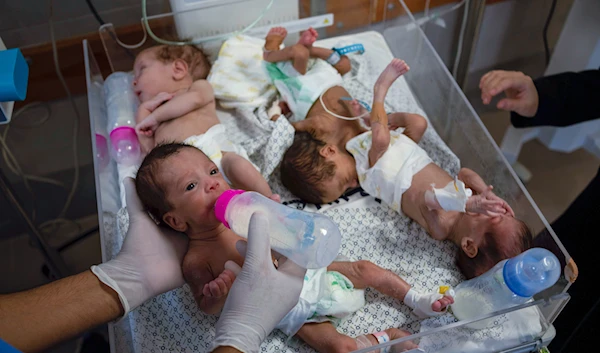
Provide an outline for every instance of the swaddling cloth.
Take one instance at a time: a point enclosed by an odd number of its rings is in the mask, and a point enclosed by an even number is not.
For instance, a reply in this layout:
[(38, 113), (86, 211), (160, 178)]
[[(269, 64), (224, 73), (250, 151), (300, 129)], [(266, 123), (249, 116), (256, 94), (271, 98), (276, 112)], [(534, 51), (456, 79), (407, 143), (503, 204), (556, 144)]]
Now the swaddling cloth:
[(390, 132), (390, 144), (387, 150), (371, 169), (369, 165), (369, 152), (372, 142), (372, 133), (369, 131), (355, 137), (346, 143), (346, 149), (354, 156), (359, 182), (362, 188), (371, 195), (380, 199), (397, 212), (401, 213), (401, 202), (402, 194), (412, 185), (412, 177), (432, 161), (425, 151), (409, 138), (398, 130)]
[(277, 89), (281, 95), (283, 101), (285, 101), (293, 115), (290, 121), (295, 122), (305, 119), (310, 109), (322, 93), (330, 87), (342, 84), (342, 78), (335, 68), (326, 62), (320, 59), (309, 59), (307, 71), (303, 76), (295, 70), (291, 61), (280, 62), (272, 64), (270, 63), (265, 63), (268, 73)]
[[(182, 142), (185, 144), (192, 145), (200, 150), (214, 162), (222, 173), (225, 179), (228, 183), (232, 183), (230, 181), (222, 170), (221, 161), (223, 157), (223, 152), (234, 152), (249, 161), (249, 158), (244, 148), (229, 141), (226, 134), (225, 127), (221, 124), (217, 124), (208, 129), (204, 134), (189, 137)], [(254, 166), (257, 170), (259, 169), (255, 166)]]
[(357, 311), (365, 305), (364, 290), (355, 289), (351, 281), (346, 277), (338, 272), (332, 271), (327, 271), (326, 268), (312, 270), (307, 270), (304, 280), (304, 284), (297, 304), (280, 322), (276, 327), (289, 336), (293, 336), (305, 323), (330, 321), (336, 324), (344, 317)]

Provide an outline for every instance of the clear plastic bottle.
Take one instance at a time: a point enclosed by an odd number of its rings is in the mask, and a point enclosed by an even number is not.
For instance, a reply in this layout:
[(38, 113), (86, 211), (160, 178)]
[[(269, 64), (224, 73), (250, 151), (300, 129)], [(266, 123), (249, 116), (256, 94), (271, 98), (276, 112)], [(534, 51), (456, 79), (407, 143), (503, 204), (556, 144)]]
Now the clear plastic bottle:
[(330, 218), (320, 214), (306, 212), (294, 209), (276, 202), (256, 192), (246, 192), (242, 190), (227, 190), (220, 196), (215, 205), (215, 214), (217, 219), (237, 234), (247, 238), (250, 219), (254, 212), (261, 212), (268, 216), (270, 229), (271, 245), (272, 249), (285, 256), (300, 266), (309, 269), (323, 268), (331, 264), (338, 254), (341, 242), (341, 235), (337, 226)]
[[(519, 305), (528, 301), (537, 293), (555, 284), (561, 274), (560, 263), (556, 256), (546, 249), (540, 248), (532, 248), (520, 254), (513, 258), (501, 261), (485, 273), (475, 278), (460, 283), (454, 290), (454, 302), (450, 308), (458, 320), (466, 320), (496, 311)], [(492, 320), (481, 320), (468, 326), (478, 329), (488, 326)]]
[(94, 124), (93, 129), (95, 134), (96, 150), (95, 158), (100, 172), (104, 171), (110, 161), (110, 157), (108, 147), (107, 118), (106, 113), (104, 94), (102, 87), (99, 83), (93, 82), (90, 86), (91, 91), (88, 95), (90, 117)]
[(110, 131), (111, 149), (112, 155), (118, 163), (125, 165), (133, 165), (140, 162), (141, 151), (135, 128), (136, 123), (135, 118), (139, 102), (133, 89), (133, 75), (123, 72), (114, 72), (105, 79), (104, 86), (104, 91), (108, 121), (107, 131)]

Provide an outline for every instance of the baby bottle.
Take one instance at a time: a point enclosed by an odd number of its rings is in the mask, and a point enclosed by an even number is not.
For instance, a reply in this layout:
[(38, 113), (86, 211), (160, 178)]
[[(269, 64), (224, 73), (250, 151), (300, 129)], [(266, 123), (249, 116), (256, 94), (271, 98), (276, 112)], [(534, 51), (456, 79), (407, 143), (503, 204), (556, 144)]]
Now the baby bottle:
[(215, 206), (215, 214), (217, 219), (237, 234), (247, 238), (251, 215), (255, 212), (260, 211), (268, 217), (269, 223), (269, 231), (272, 249), (285, 256), (300, 266), (308, 269), (321, 268), (328, 266), (337, 257), (341, 242), (341, 235), (337, 226), (331, 219), (323, 215), (315, 213), (310, 213), (294, 209), (278, 203), (255, 192), (246, 192), (242, 190), (227, 190), (217, 200)]
[(94, 125), (93, 130), (95, 134), (96, 150), (95, 158), (100, 172), (104, 170), (110, 161), (110, 157), (108, 147), (107, 119), (106, 115), (105, 102), (103, 90), (99, 84), (94, 82), (90, 86), (91, 91), (88, 97), (90, 115)]
[(124, 165), (132, 165), (139, 162), (141, 154), (140, 146), (138, 140), (135, 130), (135, 117), (138, 106), (138, 100), (133, 90), (133, 79), (132, 75), (124, 72), (114, 72), (106, 78), (104, 85), (104, 90), (108, 120), (107, 132), (110, 131), (111, 149), (112, 154), (117, 162)]
[[(554, 254), (543, 248), (532, 248), (513, 258), (501, 261), (485, 273), (475, 278), (460, 283), (455, 289), (454, 302), (451, 306), (451, 310), (458, 320), (465, 320), (524, 303), (528, 301), (537, 293), (555, 284), (561, 274), (560, 263)], [(481, 320), (468, 326), (477, 329), (487, 327), (492, 320)]]

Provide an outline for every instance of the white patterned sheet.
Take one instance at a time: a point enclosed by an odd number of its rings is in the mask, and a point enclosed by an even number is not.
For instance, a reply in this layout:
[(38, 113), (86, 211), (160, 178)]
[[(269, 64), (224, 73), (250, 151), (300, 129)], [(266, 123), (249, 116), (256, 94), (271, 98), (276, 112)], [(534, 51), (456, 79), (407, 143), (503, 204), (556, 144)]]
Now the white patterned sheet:
[[(293, 141), (293, 127), (282, 117), (275, 123), (270, 121), (263, 106), (256, 111), (235, 111), (235, 118), (220, 116), (234, 141), (242, 144), (255, 164), (259, 166), (272, 187), (290, 206), (312, 211), (323, 212), (337, 223), (343, 236), (340, 253), (355, 260), (367, 259), (398, 274), (419, 291), (431, 291), (442, 285), (456, 285), (463, 279), (455, 264), (455, 249), (453, 244), (434, 240), (415, 222), (398, 214), (372, 197), (358, 192), (318, 208), (313, 205), (306, 205), (296, 200), (280, 183), (277, 167), (285, 151)], [(112, 352), (138, 353), (155, 352), (206, 352), (214, 333), (215, 316), (204, 315), (197, 308), (189, 288), (186, 284), (181, 288), (156, 297), (128, 315), (128, 317), (111, 326)], [(366, 306), (343, 321), (338, 328), (340, 332), (352, 336), (380, 331), (390, 327), (401, 327), (413, 333), (420, 332), (421, 324), (400, 301), (385, 296), (371, 289), (366, 289)], [(366, 32), (350, 37), (338, 37), (316, 43), (325, 47), (332, 47), (341, 41), (362, 43), (366, 49), (366, 54), (352, 57), (353, 71), (345, 77), (344, 87), (355, 97), (368, 102), (372, 100), (372, 87), (379, 74), (393, 57), (382, 36), (375, 32)], [(460, 168), (459, 161), (430, 126), (420, 143), (434, 161), (453, 176)], [(107, 236), (104, 240), (104, 248), (111, 259), (119, 250), (128, 226), (128, 218), (125, 208), (115, 214), (105, 214), (104, 225)], [(404, 79), (400, 78), (389, 91), (385, 106), (388, 112), (398, 111), (424, 114), (413, 97)], [(261, 346), (261, 352), (314, 352), (312, 348), (297, 339), (288, 340), (280, 331), (274, 331)], [(428, 327), (440, 326), (453, 320), (447, 316), (428, 319)], [(431, 343), (431, 352), (442, 348), (439, 341)], [(464, 337), (472, 337), (472, 332), (461, 331)]]

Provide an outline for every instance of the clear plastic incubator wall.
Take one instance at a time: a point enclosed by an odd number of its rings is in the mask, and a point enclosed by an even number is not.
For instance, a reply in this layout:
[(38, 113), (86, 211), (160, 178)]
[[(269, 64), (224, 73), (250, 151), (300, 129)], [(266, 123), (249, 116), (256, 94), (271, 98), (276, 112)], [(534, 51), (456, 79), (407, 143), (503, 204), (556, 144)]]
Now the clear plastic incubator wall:
[[(567, 291), (577, 272), (575, 264), (556, 236), (523, 185), (509, 166), (492, 138), (402, 0), (330, 1), (275, 0), (267, 12), (270, 0), (172, 1), (151, 8), (163, 11), (148, 13), (148, 24), (156, 36), (163, 38), (217, 38), (202, 45), (212, 61), (216, 59), (225, 34), (240, 31), (257, 19), (257, 23), (244, 34), (262, 39), (270, 27), (283, 22), (290, 34), (285, 44), (294, 43), (300, 30), (313, 26), (319, 31), (318, 45), (331, 48), (335, 45), (361, 43), (365, 48), (364, 54), (354, 54), (352, 77), (344, 79), (350, 87), (358, 87), (362, 81), (372, 82), (393, 56), (405, 60), (411, 68), (396, 89), (389, 92), (390, 108), (414, 111), (428, 117), (429, 128), (422, 145), (445, 170), (456, 173), (460, 167), (468, 167), (479, 173), (488, 184), (494, 185), (494, 191), (511, 205), (518, 217), (528, 225), (534, 235), (544, 233), (544, 239), (534, 238), (534, 245), (548, 248), (558, 257), (563, 270), (557, 283), (524, 304), (466, 321), (457, 321), (450, 313), (442, 317), (419, 320), (400, 302), (391, 300), (371, 290), (366, 292), (367, 307), (345, 319), (337, 330), (351, 336), (380, 331), (388, 327), (399, 327), (412, 332), (410, 336), (362, 351), (369, 351), (396, 345), (399, 349), (404, 341), (414, 341), (423, 352), (529, 352), (549, 343), (554, 335), (552, 323), (569, 300)], [(88, 88), (88, 95), (95, 159), (96, 186), (102, 245), (103, 259), (108, 260), (119, 251), (128, 223), (120, 178), (125, 174), (121, 166), (107, 156), (105, 149), (111, 145), (97, 136), (107, 138), (103, 82), (111, 72), (132, 70), (135, 55), (145, 48), (158, 44), (150, 37), (139, 47), (134, 46), (144, 33), (141, 22), (138, 27), (129, 27), (129, 32), (105, 24), (99, 30), (103, 48), (92, 48), (87, 40), (83, 42)], [(112, 352), (196, 352), (207, 351), (217, 318), (202, 314), (196, 307), (189, 289), (184, 287), (151, 300), (109, 328)], [(365, 258), (396, 272), (414, 286), (425, 290), (434, 285), (457, 284), (464, 280), (451, 258), (447, 259), (445, 254), (453, 254), (452, 245), (434, 241), (418, 232), (419, 242), (414, 248), (420, 251), (413, 256), (410, 243), (384, 237), (365, 239), (365, 235), (355, 234), (343, 239), (341, 252), (350, 251), (354, 260)], [(314, 350), (297, 339), (288, 340), (275, 331), (263, 344), (262, 351), (308, 352)], [(345, 208), (344, 202), (318, 209), (336, 220), (335, 213)], [(233, 110), (219, 109), (219, 119), (230, 122), (240, 118)], [(420, 228), (406, 220), (398, 220), (407, 229)], [(387, 216), (401, 218), (397, 213), (383, 211)], [(260, 158), (260, 148), (248, 155)], [(139, 38), (131, 37), (132, 28), (140, 34)], [(475, 320), (492, 324), (476, 326)], [(269, 131), (262, 131), (267, 142)], [(398, 239), (410, 238), (399, 234)], [(438, 276), (441, 282), (433, 281)]]

